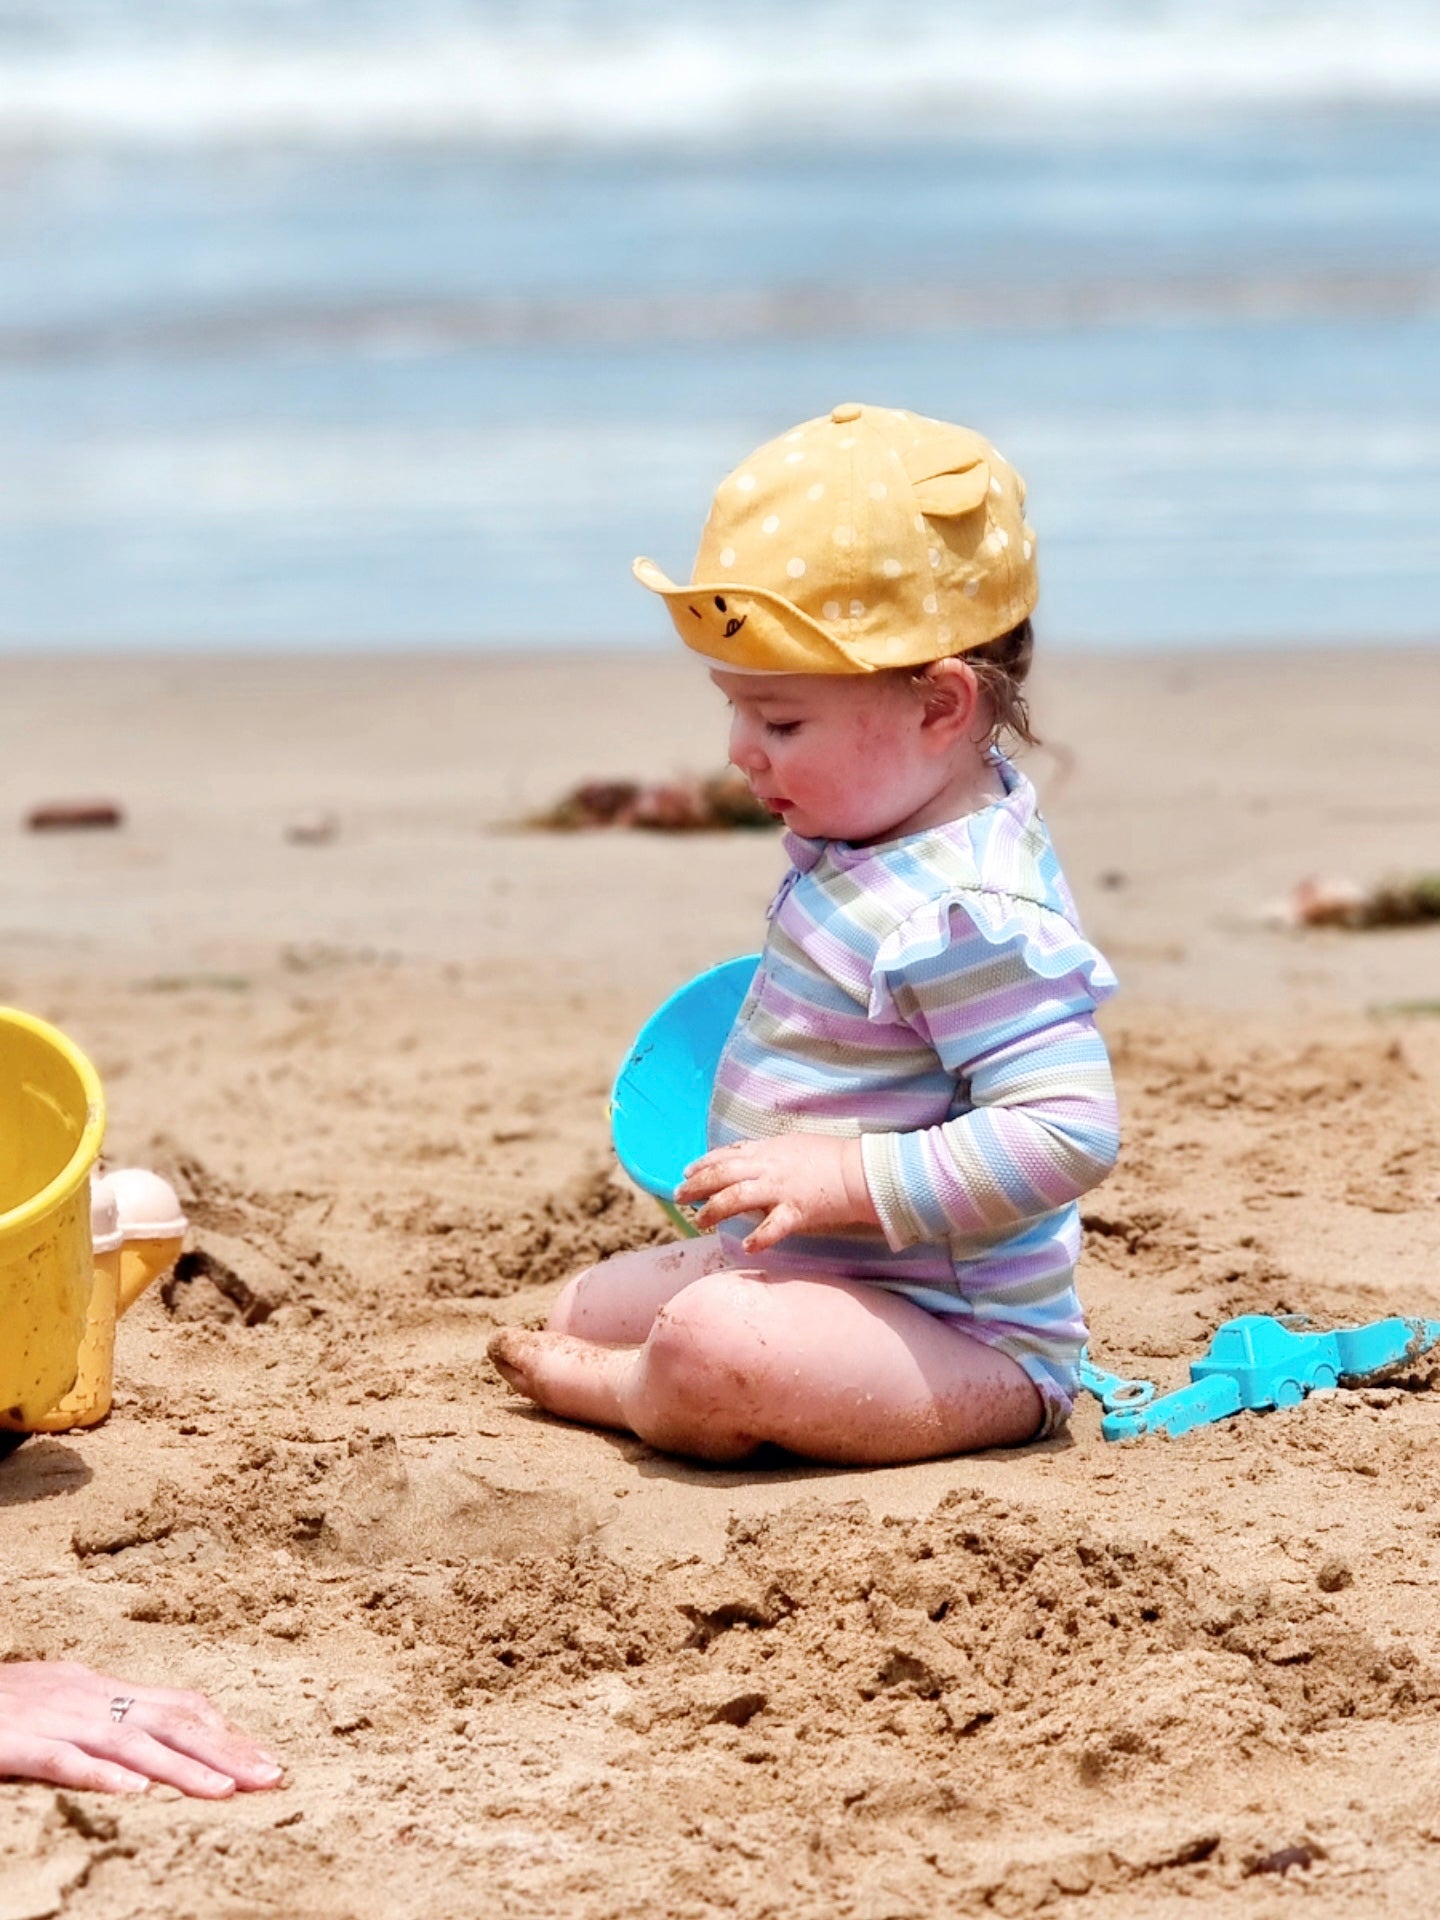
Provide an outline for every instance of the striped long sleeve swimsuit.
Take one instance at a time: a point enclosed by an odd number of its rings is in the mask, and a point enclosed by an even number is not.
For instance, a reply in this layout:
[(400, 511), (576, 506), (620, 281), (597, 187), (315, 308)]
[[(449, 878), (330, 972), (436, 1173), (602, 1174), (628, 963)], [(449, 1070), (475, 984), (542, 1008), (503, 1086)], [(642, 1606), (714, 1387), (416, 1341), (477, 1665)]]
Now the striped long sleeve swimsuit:
[[(1107, 1055), (1092, 1016), (1117, 985), (1107, 962), (1085, 939), (1029, 781), (997, 754), (1004, 798), (960, 820), (869, 846), (785, 836), (792, 867), (774, 899), (762, 962), (721, 1057), (709, 1114), (711, 1146), (799, 1131), (863, 1138), (864, 1172), (883, 1230), (856, 1227), (840, 1235), (787, 1237), (763, 1256), (767, 1271), (839, 1274), (894, 1290), (1014, 1358), (1034, 1381), (1044, 1401), (1046, 1433), (1070, 1414), (1087, 1330), (1073, 1280), (1080, 1239), (1078, 1198), (1111, 1170), (1118, 1146), (1117, 1110)], [(720, 1236), (733, 1266), (750, 1265), (741, 1245), (754, 1216), (724, 1223)]]

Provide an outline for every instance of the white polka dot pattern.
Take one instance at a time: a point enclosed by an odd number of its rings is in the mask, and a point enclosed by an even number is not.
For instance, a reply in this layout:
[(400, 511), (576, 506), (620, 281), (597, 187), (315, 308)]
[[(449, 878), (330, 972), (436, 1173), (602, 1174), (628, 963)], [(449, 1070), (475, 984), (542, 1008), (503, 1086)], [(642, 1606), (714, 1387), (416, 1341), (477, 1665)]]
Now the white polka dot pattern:
[(1018, 475), (979, 434), (914, 414), (848, 403), (761, 446), (719, 486), (688, 587), (669, 580), (651, 561), (636, 562), (637, 578), (665, 598), (685, 644), (714, 660), (761, 671), (847, 672), (916, 664), (993, 639), (1028, 614), (1035, 599), (1034, 534), (1023, 516), (1024, 490)]

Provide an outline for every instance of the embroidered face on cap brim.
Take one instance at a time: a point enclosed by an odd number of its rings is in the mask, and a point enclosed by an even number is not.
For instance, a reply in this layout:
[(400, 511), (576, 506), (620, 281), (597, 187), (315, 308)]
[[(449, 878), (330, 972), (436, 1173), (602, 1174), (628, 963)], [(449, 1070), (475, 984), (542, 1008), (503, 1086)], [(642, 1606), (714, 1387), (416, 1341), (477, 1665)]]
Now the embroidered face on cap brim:
[(747, 672), (826, 674), (852, 674), (874, 672), (881, 663), (856, 658), (838, 637), (773, 591), (726, 582), (677, 585), (652, 561), (644, 557), (634, 560), (632, 574), (644, 586), (664, 599), (679, 637), (692, 650), (720, 665)]

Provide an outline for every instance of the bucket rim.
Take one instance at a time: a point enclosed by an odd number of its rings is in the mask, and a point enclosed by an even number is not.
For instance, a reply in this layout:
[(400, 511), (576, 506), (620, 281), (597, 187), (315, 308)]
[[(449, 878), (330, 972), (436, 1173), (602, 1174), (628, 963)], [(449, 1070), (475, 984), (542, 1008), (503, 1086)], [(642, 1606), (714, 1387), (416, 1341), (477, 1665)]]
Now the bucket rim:
[(73, 1151), (63, 1168), (43, 1188), (16, 1207), (0, 1213), (0, 1235), (32, 1225), (70, 1197), (86, 1179), (99, 1155), (106, 1123), (104, 1092), (96, 1069), (80, 1048), (61, 1030), (40, 1017), (10, 1006), (0, 1006), (0, 1026), (19, 1028), (52, 1047), (67, 1063), (78, 1077), (87, 1102), (87, 1119)]

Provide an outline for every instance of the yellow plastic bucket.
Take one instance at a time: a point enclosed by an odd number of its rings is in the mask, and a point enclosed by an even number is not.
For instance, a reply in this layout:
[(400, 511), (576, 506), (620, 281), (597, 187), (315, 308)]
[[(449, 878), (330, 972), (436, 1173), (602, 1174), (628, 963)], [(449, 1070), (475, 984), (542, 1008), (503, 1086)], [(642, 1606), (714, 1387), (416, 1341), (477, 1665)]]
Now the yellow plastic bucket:
[(14, 1009), (0, 1008), (0, 1428), (28, 1431), (74, 1384), (94, 1278), (88, 1177), (101, 1149), (105, 1120), (103, 1091), (94, 1067), (66, 1036), (44, 1021)]

